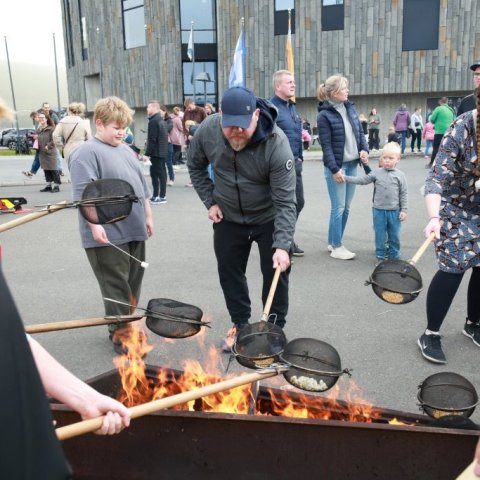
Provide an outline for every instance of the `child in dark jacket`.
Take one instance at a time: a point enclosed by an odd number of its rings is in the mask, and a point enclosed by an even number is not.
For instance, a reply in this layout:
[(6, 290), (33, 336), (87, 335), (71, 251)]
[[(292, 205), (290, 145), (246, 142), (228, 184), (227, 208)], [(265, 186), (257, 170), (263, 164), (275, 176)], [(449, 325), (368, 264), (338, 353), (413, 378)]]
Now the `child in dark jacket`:
[(393, 142), (398, 143), (400, 146), (401, 141), (401, 137), (400, 134), (395, 131), (395, 127), (392, 126), (388, 128), (387, 144)]

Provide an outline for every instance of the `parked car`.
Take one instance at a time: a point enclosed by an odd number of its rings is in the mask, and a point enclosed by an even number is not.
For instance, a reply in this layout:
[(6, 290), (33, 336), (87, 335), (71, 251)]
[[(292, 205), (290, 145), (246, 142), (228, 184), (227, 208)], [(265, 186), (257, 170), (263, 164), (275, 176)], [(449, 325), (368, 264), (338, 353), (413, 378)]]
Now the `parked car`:
[(0, 131), (0, 146), (3, 146), (3, 139), (4, 135), (5, 135), (13, 131), (15, 129), (13, 128), (5, 128), (1, 130)]
[(1, 146), (5, 146), (12, 150), (16, 150), (17, 140), (17, 136), (27, 142), (29, 148), (32, 148), (34, 140), (33, 139), (33, 135), (35, 134), (35, 130), (31, 128), (22, 128), (18, 130), (18, 136), (16, 129), (12, 129), (8, 132), (3, 134), (1, 140)]

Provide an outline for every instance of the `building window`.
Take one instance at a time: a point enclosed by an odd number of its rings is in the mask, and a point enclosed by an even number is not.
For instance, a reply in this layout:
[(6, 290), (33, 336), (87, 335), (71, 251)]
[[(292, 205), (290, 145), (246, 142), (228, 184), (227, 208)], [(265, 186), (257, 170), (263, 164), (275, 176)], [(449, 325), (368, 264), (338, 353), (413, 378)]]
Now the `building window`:
[(84, 12), (83, 4), (83, 0), (78, 0), (78, 5), (80, 21), (81, 40), (82, 52), (82, 57), (83, 61), (88, 59), (88, 44), (87, 35), (86, 20)]
[(344, 30), (344, 0), (322, 0), (322, 14), (321, 18), (322, 24), (322, 31)]
[[(438, 49), (439, 33), (440, 0), (404, 0), (403, 17), (402, 51), (423, 50), (433, 50)], [(428, 22), (424, 20), (428, 18)]]
[(66, 43), (66, 52), (67, 67), (73, 67), (75, 64), (74, 58), (73, 39), (71, 16), (70, 0), (64, 0), (63, 4), (64, 12), (64, 27)]
[(295, 32), (295, 0), (275, 0), (274, 25), (274, 35), (286, 35), (288, 32), (288, 10), (291, 9), (291, 33), (294, 34)]
[(195, 62), (195, 68), (196, 74), (193, 80), (195, 81), (195, 96), (194, 93), (192, 79), (192, 62), (183, 62), (183, 79), (184, 100), (187, 98), (195, 98), (195, 102), (201, 105), (208, 103), (212, 103), (213, 105), (217, 105), (216, 81), (217, 75), (217, 62), (209, 62), (204, 61), (200, 62)]
[(124, 48), (129, 49), (147, 45), (146, 44), (145, 15), (144, 10), (144, 4), (143, 0), (123, 0), (122, 4), (123, 12), (124, 42)]
[[(217, 65), (216, 4), (216, 0), (180, 0), (180, 6), (182, 57), (183, 85), (184, 99), (188, 97), (194, 98), (196, 103), (203, 105), (205, 101), (217, 105)], [(188, 56), (187, 49), (191, 33), (192, 23), (193, 20), (193, 56), (192, 61)]]

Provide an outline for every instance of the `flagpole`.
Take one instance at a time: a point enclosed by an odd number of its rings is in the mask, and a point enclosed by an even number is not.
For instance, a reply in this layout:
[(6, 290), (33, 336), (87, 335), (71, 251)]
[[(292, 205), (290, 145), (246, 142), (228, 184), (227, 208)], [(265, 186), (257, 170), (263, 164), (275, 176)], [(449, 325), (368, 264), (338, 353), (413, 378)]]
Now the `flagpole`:
[(193, 99), (195, 103), (196, 101), (196, 90), (195, 69), (195, 52), (194, 31), (194, 21), (191, 21), (191, 27), (192, 47), (192, 75), (191, 77), (193, 81)]
[(14, 89), (11, 71), (9, 55), (8, 48), (7, 40), (7, 36), (4, 36), (5, 47), (6, 53), (8, 70), (9, 74), (10, 85), (11, 87), (12, 103), (15, 114), (15, 121), (17, 133), (17, 148), (18, 150), (19, 142), (19, 130), (18, 117), (15, 98)]
[(56, 48), (55, 33), (53, 33), (53, 44), (54, 50), (55, 70), (56, 79), (57, 99), (57, 109), (58, 115), (60, 115), (61, 105), (60, 100), (59, 79), (58, 72), (57, 57)]
[[(246, 86), (246, 55), (242, 55), (242, 68), (243, 86), (247, 87)], [(244, 17), (242, 17), (241, 20), (241, 32), (243, 32), (243, 36), (244, 42), (245, 43), (244, 21)]]
[[(293, 48), (291, 34), (291, 9), (288, 9), (288, 32), (286, 44), (286, 58), (287, 68), (291, 73), (293, 77), (295, 75), (294, 68)], [(295, 96), (291, 97), (291, 99), (294, 103), (296, 101)]]

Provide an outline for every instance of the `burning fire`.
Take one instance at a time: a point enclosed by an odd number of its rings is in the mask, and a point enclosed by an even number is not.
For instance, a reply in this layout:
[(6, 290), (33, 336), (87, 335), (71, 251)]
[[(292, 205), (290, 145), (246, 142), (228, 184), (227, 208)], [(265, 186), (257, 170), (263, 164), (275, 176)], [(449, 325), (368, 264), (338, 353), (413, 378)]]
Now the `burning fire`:
[[(353, 381), (349, 380), (349, 389), (344, 394), (345, 399), (339, 402), (340, 387), (338, 383), (325, 395), (307, 395), (293, 386), (282, 390), (269, 389), (269, 412), (262, 412), (262, 401), (255, 398), (250, 384), (174, 407), (177, 410), (203, 411), (240, 414), (272, 415), (310, 419), (331, 419), (369, 423), (381, 417), (381, 410), (362, 398), (359, 388)], [(207, 370), (217, 372), (213, 374), (207, 373), (197, 360), (186, 360), (183, 364), (183, 373), (176, 378), (166, 369), (161, 369), (156, 379), (147, 378), (145, 363), (141, 358), (153, 348), (147, 344), (145, 333), (132, 324), (129, 336), (121, 339), (128, 350), (128, 354), (116, 357), (114, 362), (120, 374), (123, 388), (117, 399), (129, 407), (194, 389), (224, 380), (220, 375), (222, 362), (217, 350), (213, 347), (208, 348), (207, 361)]]

